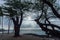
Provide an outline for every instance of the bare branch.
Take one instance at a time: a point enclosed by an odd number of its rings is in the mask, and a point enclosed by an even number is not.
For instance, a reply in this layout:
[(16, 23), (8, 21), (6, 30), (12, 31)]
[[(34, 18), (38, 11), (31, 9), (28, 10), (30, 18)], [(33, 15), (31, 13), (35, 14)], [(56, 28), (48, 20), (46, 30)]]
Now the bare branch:
[(53, 12), (56, 17), (60, 18), (60, 14), (57, 12), (53, 6), (54, 5), (49, 2), (45, 0), (42, 0), (43, 2), (50, 6)]

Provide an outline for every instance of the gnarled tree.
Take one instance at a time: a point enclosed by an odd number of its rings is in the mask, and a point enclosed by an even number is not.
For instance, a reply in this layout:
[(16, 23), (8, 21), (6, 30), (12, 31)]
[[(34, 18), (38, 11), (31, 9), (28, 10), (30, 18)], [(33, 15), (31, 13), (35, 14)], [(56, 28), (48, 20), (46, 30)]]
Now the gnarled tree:
[[(27, 3), (23, 1), (23, 2), (20, 0), (5, 0), (6, 2), (4, 8), (3, 6), (4, 11), (3, 9), (4, 13), (3, 15), (8, 16), (9, 16), (12, 21), (13, 21), (14, 27), (14, 32), (15, 32), (14, 36), (17, 37), (19, 36), (20, 30), (21, 25), (23, 20), (23, 16), (24, 10), (27, 10), (28, 6), (28, 4)], [(6, 13), (8, 14), (5, 14)]]

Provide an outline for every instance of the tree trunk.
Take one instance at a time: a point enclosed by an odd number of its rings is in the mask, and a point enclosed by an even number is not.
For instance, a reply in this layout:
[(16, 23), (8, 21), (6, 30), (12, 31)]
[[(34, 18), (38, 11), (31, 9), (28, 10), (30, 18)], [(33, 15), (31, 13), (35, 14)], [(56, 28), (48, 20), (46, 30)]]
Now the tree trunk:
[(14, 37), (19, 37), (20, 35), (19, 34), (20, 30), (20, 26), (14, 25), (14, 30), (15, 32)]
[(17, 21), (18, 20), (16, 20), (13, 18), (12, 18), (14, 26), (14, 37), (19, 37), (20, 35), (19, 36), (20, 28), (20, 27)]
[(10, 19), (7, 20), (9, 20), (8, 25), (8, 33), (9, 35), (10, 27)]
[(21, 17), (19, 22), (19, 17), (17, 15), (16, 18), (12, 18), (14, 26), (14, 30), (15, 34), (14, 32), (14, 37), (19, 37), (20, 36), (19, 33), (20, 33), (20, 29), (23, 19), (23, 13), (21, 13)]
[(2, 36), (4, 32), (3, 31), (3, 15), (2, 18)]

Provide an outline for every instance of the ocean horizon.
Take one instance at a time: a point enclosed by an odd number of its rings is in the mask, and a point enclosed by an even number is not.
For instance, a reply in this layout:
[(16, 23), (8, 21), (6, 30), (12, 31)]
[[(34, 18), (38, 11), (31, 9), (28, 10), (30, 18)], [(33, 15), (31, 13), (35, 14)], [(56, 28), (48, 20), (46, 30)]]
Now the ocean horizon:
[[(40, 26), (35, 23), (37, 22), (30, 20), (32, 21), (29, 20), (27, 21), (23, 21), (21, 26), (20, 33), (20, 34), (31, 33), (41, 35), (46, 35), (46, 33), (40, 29), (42, 28), (38, 27)], [(8, 33), (8, 21), (7, 23), (6, 18), (4, 22), (3, 20), (3, 29), (7, 31), (3, 31), (4, 33)], [(50, 19), (50, 20), (52, 24), (56, 24), (56, 25), (60, 26), (60, 22), (59, 24), (60, 20), (55, 18), (56, 19)], [(12, 33), (14, 32), (13, 27), (14, 29), (13, 23), (11, 23), (9, 32)], [(2, 25), (0, 23), (0, 29), (2, 29)], [(57, 30), (60, 30), (56, 28), (54, 28)], [(1, 31), (0, 31), (1, 34), (3, 32)], [(50, 26), (49, 29), (51, 29)], [(58, 22), (58, 23), (57, 24), (57, 22)]]
[[(24, 29), (25, 30), (21, 29), (20, 32), (21, 35), (30, 33), (40, 35), (46, 35), (45, 32), (40, 29), (30, 29), (32, 30)], [(14, 33), (14, 30), (9, 30), (9, 33)], [(4, 30), (6, 31), (3, 31), (3, 33), (8, 33), (8, 30)], [(1, 35), (2, 33), (2, 31), (0, 31)]]

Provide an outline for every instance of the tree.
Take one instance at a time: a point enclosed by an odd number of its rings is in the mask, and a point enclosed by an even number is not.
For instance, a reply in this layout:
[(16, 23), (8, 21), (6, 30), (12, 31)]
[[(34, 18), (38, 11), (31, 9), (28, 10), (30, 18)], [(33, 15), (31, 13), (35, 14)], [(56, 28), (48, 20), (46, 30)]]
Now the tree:
[(2, 18), (2, 35), (3, 33), (3, 16), (2, 7), (0, 7), (0, 18), (2, 16), (1, 20)]
[(10, 24), (10, 19), (8, 19), (8, 35), (9, 33), (10, 28), (11, 22)]
[[(59, 33), (60, 34), (60, 31), (57, 30), (55, 30), (55, 26), (56, 28), (60, 29), (60, 27), (54, 24), (51, 24), (50, 21), (48, 20), (50, 17), (58, 17), (59, 19), (60, 15), (58, 13), (55, 9), (52, 4), (55, 4), (56, 0), (39, 0), (39, 2), (33, 4), (35, 4), (34, 7), (32, 7), (33, 10), (38, 10), (38, 11), (42, 11), (41, 15), (37, 17), (37, 19), (35, 19), (35, 22), (39, 25), (39, 27), (41, 27), (42, 30), (46, 32), (46, 34), (48, 34), (48, 37), (50, 34), (51, 36), (60, 37)], [(47, 16), (47, 11), (48, 9), (46, 10), (46, 8), (48, 7), (48, 8), (51, 7), (52, 10), (53, 12), (51, 15), (53, 15), (53, 16), (50, 16), (50, 17)], [(40, 20), (42, 17), (43, 16), (45, 18), (45, 23), (41, 23), (41, 20)], [(50, 29), (46, 27), (51, 27), (52, 29)], [(46, 4), (48, 4), (47, 6)], [(46, 22), (48, 22), (47, 24)], [(53, 15), (53, 14), (55, 14)], [(55, 15), (55, 16), (54, 16)], [(58, 35), (57, 34), (58, 34)]]
[(18, 37), (19, 36), (20, 28), (23, 20), (23, 16), (24, 10), (27, 10), (28, 6), (29, 5), (25, 2), (21, 2), (21, 0), (4, 0), (6, 1), (5, 5), (7, 5), (3, 8), (5, 13), (6, 11), (8, 14), (3, 13), (5, 14), (3, 15), (9, 16), (13, 22), (14, 26), (15, 35), (13, 36)]
[(49, 6), (49, 8), (50, 6), (55, 16), (56, 15), (59, 19), (60, 17), (60, 16), (58, 12), (57, 12), (53, 6), (53, 4), (52, 4), (48, 1), (47, 0), (43, 0), (43, 2)]
[[(46, 24), (45, 22), (45, 24), (40, 22), (39, 20), (41, 19), (41, 15), (40, 18), (38, 18), (35, 20), (37, 24), (41, 27), (43, 31), (47, 31), (47, 34), (50, 34), (51, 36), (60, 37), (60, 31), (54, 29), (55, 27), (59, 29), (60, 29), (60, 27), (56, 25), (50, 23), (49, 21), (47, 17), (44, 18), (47, 18), (46, 21), (50, 24)], [(54, 14), (57, 18), (60, 18), (60, 16), (53, 6), (52, 3), (46, 0), (42, 0), (43, 2), (44, 3), (48, 5), (50, 7), (51, 7), (52, 10)], [(52, 28), (52, 30), (45, 27), (46, 26), (51, 26)], [(44, 10), (41, 11), (45, 13), (45, 15), (46, 17), (46, 12), (44, 12)], [(45, 6), (44, 5), (44, 7), (45, 7)]]

